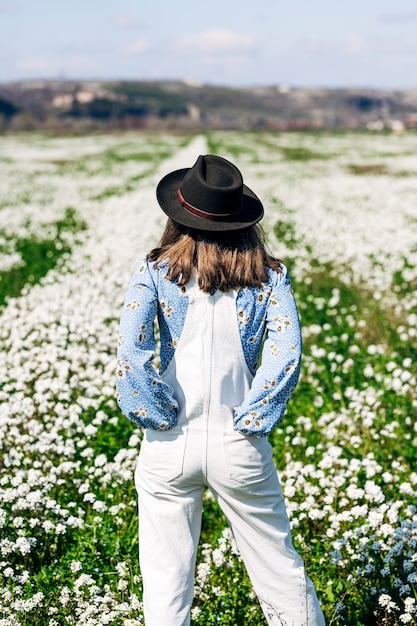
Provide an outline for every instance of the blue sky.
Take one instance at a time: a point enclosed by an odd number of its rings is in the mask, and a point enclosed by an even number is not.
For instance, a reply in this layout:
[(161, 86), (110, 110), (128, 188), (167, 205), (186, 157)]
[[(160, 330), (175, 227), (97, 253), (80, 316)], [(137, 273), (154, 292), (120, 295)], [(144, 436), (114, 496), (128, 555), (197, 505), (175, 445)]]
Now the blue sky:
[(240, 86), (282, 84), (313, 87), (369, 87), (390, 88), (417, 87), (417, 0), (350, 0), (342, 3), (335, 0), (211, 0), (204, 2), (188, 0), (0, 0), (0, 82), (28, 79), (191, 79), (214, 84)]

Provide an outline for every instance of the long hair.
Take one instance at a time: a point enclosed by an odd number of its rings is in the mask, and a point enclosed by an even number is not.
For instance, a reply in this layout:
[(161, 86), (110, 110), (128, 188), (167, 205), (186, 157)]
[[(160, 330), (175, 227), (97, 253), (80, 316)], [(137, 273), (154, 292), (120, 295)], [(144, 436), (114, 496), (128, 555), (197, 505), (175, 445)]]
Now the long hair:
[(168, 262), (167, 278), (181, 286), (187, 283), (194, 268), (197, 272), (199, 288), (206, 293), (216, 290), (227, 291), (234, 288), (247, 287), (261, 287), (264, 282), (268, 280), (267, 267), (281, 273), (281, 262), (270, 255), (267, 251), (263, 231), (258, 224), (241, 230), (216, 232), (198, 230), (182, 226), (169, 217), (159, 245), (148, 253), (148, 259), (159, 264), (164, 261)]

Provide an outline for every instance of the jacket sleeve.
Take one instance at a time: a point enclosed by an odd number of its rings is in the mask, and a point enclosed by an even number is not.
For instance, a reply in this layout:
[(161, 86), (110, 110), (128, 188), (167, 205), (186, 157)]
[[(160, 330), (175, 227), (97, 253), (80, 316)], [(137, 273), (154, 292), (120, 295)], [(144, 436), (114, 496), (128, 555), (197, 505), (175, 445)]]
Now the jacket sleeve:
[(157, 291), (147, 259), (137, 265), (130, 282), (123, 308), (120, 323), (119, 342), (117, 354), (116, 393), (118, 404), (125, 416), (143, 428), (162, 430), (168, 429), (176, 424), (178, 405), (174, 397), (172, 388), (165, 383), (152, 365), (156, 348), (154, 329), (154, 322), (158, 308)]
[(284, 265), (281, 275), (276, 273), (266, 311), (266, 332), (261, 357), (261, 364), (254, 377), (248, 394), (243, 403), (234, 409), (234, 423), (235, 429), (245, 434), (260, 436), (267, 436), (282, 418), (289, 400), (298, 382), (300, 371), (302, 347), (301, 331), (299, 319), (290, 279)]

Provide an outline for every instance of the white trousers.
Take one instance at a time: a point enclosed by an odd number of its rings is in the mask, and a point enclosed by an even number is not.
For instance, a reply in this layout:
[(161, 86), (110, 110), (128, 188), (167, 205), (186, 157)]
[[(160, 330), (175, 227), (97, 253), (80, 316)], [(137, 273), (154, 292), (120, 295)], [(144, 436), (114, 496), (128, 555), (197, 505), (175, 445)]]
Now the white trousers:
[(196, 555), (201, 526), (203, 492), (209, 488), (225, 514), (268, 623), (274, 626), (324, 626), (324, 619), (313, 585), (305, 573), (303, 562), (293, 547), (285, 504), (268, 440), (242, 435), (233, 429), (232, 407), (240, 404), (251, 383), (252, 377), (246, 365), (237, 324), (235, 292), (203, 294), (193, 282), (187, 285), (189, 304), (186, 321), (175, 356), (164, 375), (164, 380), (172, 386), (180, 406), (177, 426), (167, 431), (145, 431), (135, 477), (139, 500), (139, 538), (145, 621), (145, 626), (188, 626), (193, 598)]

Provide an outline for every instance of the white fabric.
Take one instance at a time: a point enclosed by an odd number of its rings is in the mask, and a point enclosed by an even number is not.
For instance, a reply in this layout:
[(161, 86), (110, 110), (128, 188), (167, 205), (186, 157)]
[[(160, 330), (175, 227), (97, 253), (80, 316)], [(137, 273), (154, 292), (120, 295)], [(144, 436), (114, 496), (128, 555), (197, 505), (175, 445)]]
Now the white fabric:
[(146, 430), (137, 467), (136, 482), (139, 498), (139, 528), (140, 560), (144, 589), (144, 613), (146, 626), (189, 626), (193, 593), (196, 552), (200, 534), (203, 492), (208, 485), (227, 518), (268, 623), (283, 626), (324, 626), (324, 619), (311, 581), (306, 577), (302, 561), (292, 546), (289, 523), (281, 490), (268, 439), (246, 436), (233, 429), (233, 407), (241, 403), (250, 386), (252, 379), (243, 354), (236, 316), (236, 292), (204, 294), (195, 283), (187, 285), (190, 301), (184, 329), (174, 357), (163, 377), (172, 387), (179, 404), (178, 426), (166, 431)]

